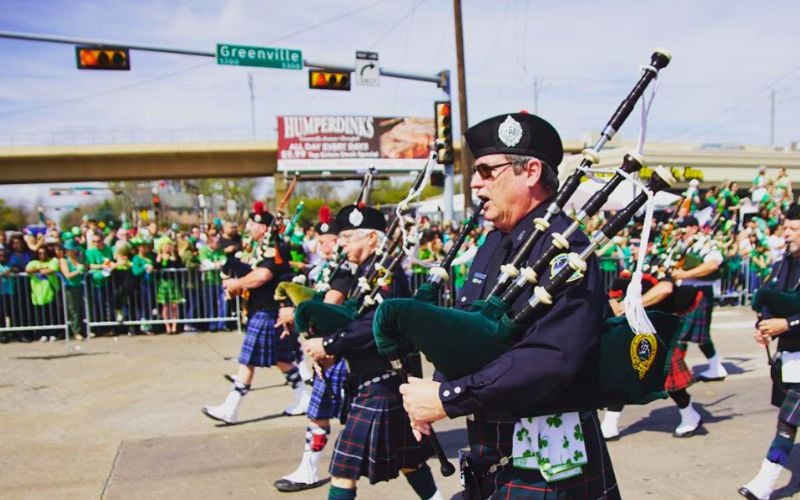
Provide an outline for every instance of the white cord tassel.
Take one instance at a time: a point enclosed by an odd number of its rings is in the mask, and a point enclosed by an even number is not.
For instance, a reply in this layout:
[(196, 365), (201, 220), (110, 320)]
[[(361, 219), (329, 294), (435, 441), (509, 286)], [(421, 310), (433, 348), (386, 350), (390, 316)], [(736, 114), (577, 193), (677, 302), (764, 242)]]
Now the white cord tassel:
[(654, 195), (648, 190), (644, 190), (648, 195), (648, 201), (646, 205), (646, 211), (644, 219), (640, 246), (638, 250), (636, 268), (626, 291), (624, 303), (626, 318), (630, 326), (634, 333), (655, 333), (655, 329), (648, 317), (645, 311), (642, 301), (642, 288), (641, 284), (643, 272), (644, 260), (646, 256), (652, 222), (654, 204)]

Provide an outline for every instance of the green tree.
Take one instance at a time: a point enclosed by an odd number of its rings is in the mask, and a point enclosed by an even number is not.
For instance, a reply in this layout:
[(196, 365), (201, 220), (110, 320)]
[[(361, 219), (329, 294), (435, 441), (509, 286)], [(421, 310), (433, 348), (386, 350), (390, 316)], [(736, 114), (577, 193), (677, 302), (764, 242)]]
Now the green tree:
[(25, 226), (28, 217), (28, 213), (23, 206), (14, 207), (8, 206), (4, 200), (0, 199), (0, 229), (5, 230), (18, 230)]

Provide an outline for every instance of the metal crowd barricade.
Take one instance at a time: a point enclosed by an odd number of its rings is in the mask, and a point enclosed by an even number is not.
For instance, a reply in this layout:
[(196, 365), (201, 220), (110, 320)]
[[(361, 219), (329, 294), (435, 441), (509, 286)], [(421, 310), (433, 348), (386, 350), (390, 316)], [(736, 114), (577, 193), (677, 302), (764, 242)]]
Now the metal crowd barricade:
[(21, 273), (0, 276), (0, 332), (42, 332), (46, 336), (53, 336), (63, 330), (66, 339), (70, 338), (66, 318), (66, 303), (63, 285), (57, 280), (55, 285), (51, 282), (53, 297), (49, 302), (35, 305), (31, 286), (32, 280), (49, 280), (45, 275)]
[(241, 332), (241, 303), (239, 297), (227, 299), (224, 294), (219, 271), (194, 268), (156, 270), (135, 278), (130, 271), (116, 271), (108, 273), (94, 272), (87, 273), (84, 288), (85, 315), (87, 331), (109, 329), (121, 334), (124, 329), (131, 334), (131, 326), (141, 333), (148, 333), (169, 323), (184, 325), (184, 329), (193, 328), (212, 331), (225, 330), (235, 323), (237, 330)]
[[(451, 268), (448, 272), (450, 279), (442, 283), (437, 302), (437, 305), (444, 307), (453, 307), (457, 291), (455, 287), (453, 269)], [(409, 281), (409, 286), (412, 296), (422, 284), (427, 282), (430, 274), (428, 268), (421, 268), (410, 274)]]

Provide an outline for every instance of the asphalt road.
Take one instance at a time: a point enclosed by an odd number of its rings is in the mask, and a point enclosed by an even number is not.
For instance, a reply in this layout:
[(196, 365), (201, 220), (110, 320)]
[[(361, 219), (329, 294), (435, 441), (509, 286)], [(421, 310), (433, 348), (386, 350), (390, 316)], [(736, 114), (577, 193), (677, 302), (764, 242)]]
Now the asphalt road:
[[(236, 332), (177, 336), (98, 338), (78, 343), (0, 344), (0, 498), (65, 499), (108, 499), (285, 498), (289, 499), (326, 498), (327, 488), (292, 494), (279, 494), (271, 482), (295, 469), (303, 446), (305, 418), (279, 415), (291, 401), (291, 393), (277, 369), (257, 371), (254, 387), (241, 406), (241, 425), (222, 426), (200, 415), (201, 406), (221, 402), (230, 386), (221, 375), (234, 370), (241, 338)], [(685, 440), (670, 436), (679, 419), (676, 407), (668, 400), (625, 409), (621, 421), (622, 439), (608, 444), (624, 498), (704, 499), (737, 498), (736, 489), (754, 476), (774, 433), (776, 410), (768, 404), (768, 371), (764, 351), (751, 340), (753, 314), (744, 308), (715, 310), (713, 336), (730, 375), (724, 382), (696, 383), (689, 390), (704, 419), (703, 434)], [(358, 498), (391, 499), (416, 498), (409, 485), (400, 479), (372, 486), (363, 481), (359, 485)], [(438, 435), (451, 456), (467, 441), (462, 420), (437, 423)], [(776, 498), (790, 497), (800, 491), (800, 478), (787, 470), (782, 473)], [(449, 497), (459, 493), (458, 475), (442, 479), (435, 463), (431, 462), (442, 492)], [(705, 358), (692, 346), (687, 362), (698, 372), (705, 368)], [(794, 454), (790, 469), (800, 472), (800, 453)]]

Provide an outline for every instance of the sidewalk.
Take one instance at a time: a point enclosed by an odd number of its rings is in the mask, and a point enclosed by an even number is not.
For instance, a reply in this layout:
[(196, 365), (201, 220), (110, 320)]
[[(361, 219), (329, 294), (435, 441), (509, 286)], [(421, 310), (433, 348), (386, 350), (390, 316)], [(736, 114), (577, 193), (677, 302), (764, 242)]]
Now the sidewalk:
[[(253, 389), (241, 406), (242, 425), (222, 426), (202, 416), (200, 407), (222, 401), (230, 386), (221, 376), (234, 370), (241, 338), (236, 332), (177, 336), (98, 338), (79, 343), (0, 345), (0, 417), (2, 421), (0, 460), (0, 498), (71, 499), (188, 498), (325, 498), (327, 488), (292, 494), (278, 494), (271, 482), (294, 469), (301, 454), (306, 418), (280, 416), (281, 410), (293, 400), (277, 369), (257, 371)], [(608, 444), (625, 498), (737, 498), (736, 489), (755, 473), (774, 432), (776, 410), (768, 405), (768, 373), (764, 351), (751, 340), (753, 313), (743, 308), (716, 310), (713, 326), (714, 339), (731, 375), (724, 382), (698, 383), (689, 389), (704, 418), (706, 435), (680, 440), (670, 437), (678, 419), (677, 409), (668, 399), (642, 407), (627, 407), (621, 419), (622, 439)], [(358, 498), (411, 499), (416, 497), (403, 479), (372, 486), (362, 480)], [(451, 456), (466, 440), (462, 420), (437, 423), (438, 435)], [(443, 492), (449, 497), (460, 491), (457, 475), (442, 479), (434, 459), (431, 466)], [(706, 362), (694, 345), (689, 352), (689, 364), (702, 371)], [(795, 477), (783, 494), (796, 494), (799, 477)], [(794, 453), (790, 468), (800, 472), (800, 453)], [(790, 483), (790, 474), (784, 471), (778, 484)], [(331, 436), (335, 437), (341, 427), (336, 423)]]

